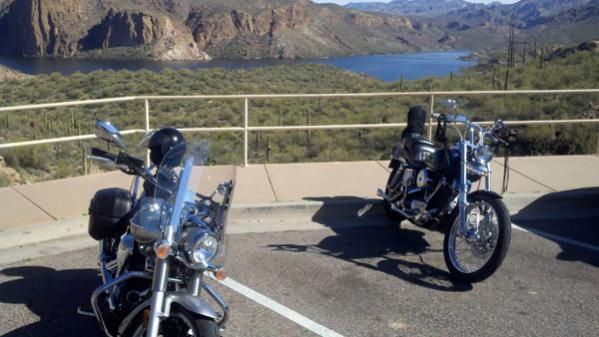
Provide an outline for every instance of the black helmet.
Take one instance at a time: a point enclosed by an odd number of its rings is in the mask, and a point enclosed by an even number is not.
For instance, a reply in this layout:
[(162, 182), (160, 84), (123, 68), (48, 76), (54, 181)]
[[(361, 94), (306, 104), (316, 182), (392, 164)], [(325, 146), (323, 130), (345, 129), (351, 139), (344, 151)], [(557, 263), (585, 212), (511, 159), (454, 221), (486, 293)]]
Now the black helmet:
[[(150, 153), (150, 159), (154, 165), (166, 165), (172, 167), (179, 166), (186, 149), (185, 140), (181, 132), (174, 128), (163, 128), (154, 132), (149, 141), (148, 146)], [(164, 159), (165, 155), (175, 147), (177, 147), (176, 152), (171, 153), (165, 161)]]

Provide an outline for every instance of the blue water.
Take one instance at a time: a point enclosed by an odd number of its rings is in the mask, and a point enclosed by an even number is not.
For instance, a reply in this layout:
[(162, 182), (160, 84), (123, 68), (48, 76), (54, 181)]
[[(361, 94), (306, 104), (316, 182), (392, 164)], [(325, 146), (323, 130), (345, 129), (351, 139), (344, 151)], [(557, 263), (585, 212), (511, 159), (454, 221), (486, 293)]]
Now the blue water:
[(448, 76), (451, 72), (455, 73), (466, 67), (476, 65), (474, 61), (464, 61), (459, 58), (469, 55), (469, 51), (452, 51), (450, 52), (425, 52), (398, 54), (357, 56), (322, 59), (288, 60), (217, 60), (209, 62), (168, 62), (133, 60), (96, 60), (0, 57), (0, 64), (28, 74), (46, 74), (57, 72), (68, 75), (78, 71), (84, 73), (100, 70), (127, 70), (134, 71), (144, 69), (159, 71), (165, 68), (178, 69), (196, 69), (218, 67), (229, 69), (245, 69), (270, 66), (294, 64), (327, 64), (351, 71), (367, 74), (385, 81), (394, 81), (402, 78), (410, 80), (433, 76)]

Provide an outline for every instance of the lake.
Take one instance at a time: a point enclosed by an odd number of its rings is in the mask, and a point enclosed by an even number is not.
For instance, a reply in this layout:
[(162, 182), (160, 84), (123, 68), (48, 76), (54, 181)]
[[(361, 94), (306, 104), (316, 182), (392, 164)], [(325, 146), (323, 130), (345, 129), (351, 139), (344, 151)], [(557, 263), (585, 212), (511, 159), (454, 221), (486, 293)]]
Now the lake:
[(144, 69), (159, 71), (165, 68), (178, 69), (196, 69), (218, 67), (229, 69), (245, 69), (270, 66), (300, 64), (327, 64), (351, 71), (367, 74), (385, 81), (395, 81), (401, 78), (412, 80), (431, 76), (440, 77), (459, 72), (463, 68), (475, 65), (475, 61), (465, 61), (460, 58), (470, 55), (469, 51), (451, 51), (447, 52), (423, 52), (399, 54), (373, 55), (342, 57), (323, 59), (284, 60), (217, 60), (209, 62), (168, 62), (133, 60), (100, 60), (0, 57), (0, 64), (28, 74), (46, 74), (57, 72), (68, 75), (77, 71), (86, 73), (97, 70), (127, 70), (134, 71)]

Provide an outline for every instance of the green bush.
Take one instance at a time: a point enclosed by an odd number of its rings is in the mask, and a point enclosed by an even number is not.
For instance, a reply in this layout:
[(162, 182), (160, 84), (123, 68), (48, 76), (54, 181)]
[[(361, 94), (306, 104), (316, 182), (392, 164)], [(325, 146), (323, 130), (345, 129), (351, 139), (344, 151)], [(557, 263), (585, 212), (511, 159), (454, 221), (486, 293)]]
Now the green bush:
[(6, 187), (10, 185), (10, 182), (8, 177), (5, 173), (1, 172), (0, 173), (0, 187)]

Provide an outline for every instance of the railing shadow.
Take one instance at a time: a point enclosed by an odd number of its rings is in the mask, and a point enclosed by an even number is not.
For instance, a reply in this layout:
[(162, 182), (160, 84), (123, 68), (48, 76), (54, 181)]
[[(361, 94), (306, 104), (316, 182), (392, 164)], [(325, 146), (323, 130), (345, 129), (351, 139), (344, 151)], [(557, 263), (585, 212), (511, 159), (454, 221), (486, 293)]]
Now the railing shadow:
[[(599, 248), (599, 187), (589, 187), (546, 194), (532, 202), (512, 216), (512, 223), (557, 243), (562, 250), (555, 258), (565, 261), (580, 261), (599, 268), (599, 251), (593, 250), (592, 247)], [(565, 242), (571, 240), (591, 248), (590, 249), (575, 243)]]
[[(94, 289), (98, 286), (100, 281), (96, 270), (86, 269), (57, 270), (40, 266), (31, 266), (27, 267), (11, 267), (0, 270), (0, 277), (10, 279), (0, 283), (0, 303), (24, 304), (33, 315), (39, 317), (39, 321), (15, 329), (5, 333), (2, 337), (21, 337), (40, 336), (55, 337), (80, 336), (99, 337), (103, 336), (99, 327), (94, 318), (80, 316), (76, 312), (78, 306), (85, 303), (89, 303), (90, 296)], [(4, 317), (2, 321), (7, 322)]]
[(346, 261), (362, 267), (388, 274), (414, 284), (434, 290), (454, 292), (472, 290), (472, 285), (453, 281), (448, 272), (427, 263), (423, 257), (429, 254), (437, 254), (441, 252), (442, 246), (438, 249), (431, 248), (422, 231), (407, 229), (399, 230), (388, 225), (388, 221), (382, 214), (382, 209), (378, 209), (379, 205), (361, 218), (357, 218), (356, 211), (371, 201), (363, 198), (341, 196), (332, 198), (327, 197), (311, 198), (307, 200), (323, 202), (322, 207), (313, 215), (312, 220), (332, 229), (336, 234), (325, 238), (316, 245), (278, 244), (268, 246), (276, 251), (304, 252), (325, 255)]

